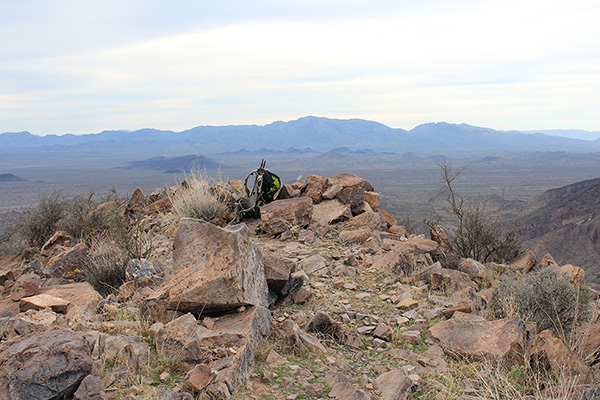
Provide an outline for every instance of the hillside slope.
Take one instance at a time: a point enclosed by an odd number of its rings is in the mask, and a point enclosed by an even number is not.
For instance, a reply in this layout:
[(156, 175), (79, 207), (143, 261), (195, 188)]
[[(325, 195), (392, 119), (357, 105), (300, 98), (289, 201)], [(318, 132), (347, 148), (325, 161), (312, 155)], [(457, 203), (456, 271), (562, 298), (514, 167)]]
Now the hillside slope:
[(544, 192), (531, 202), (538, 207), (522, 219), (527, 229), (527, 239), (526, 246), (534, 250), (539, 255), (550, 251), (559, 264), (571, 263), (585, 269), (589, 282), (596, 286), (600, 284), (600, 177)]

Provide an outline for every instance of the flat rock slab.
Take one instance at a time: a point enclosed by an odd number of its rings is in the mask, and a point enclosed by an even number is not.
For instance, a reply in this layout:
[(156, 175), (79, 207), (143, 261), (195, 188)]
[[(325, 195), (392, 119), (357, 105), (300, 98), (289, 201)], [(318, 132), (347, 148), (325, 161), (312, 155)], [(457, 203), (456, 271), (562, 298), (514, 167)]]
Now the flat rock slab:
[(309, 225), (313, 206), (313, 200), (309, 197), (299, 197), (274, 201), (260, 208), (263, 229), (269, 234), (276, 235), (286, 231), (293, 227), (304, 227)]
[(256, 246), (250, 242), (246, 226), (242, 224), (225, 229), (204, 221), (188, 218), (182, 218), (174, 240), (174, 250), (173, 254), (174, 272), (166, 278), (164, 283), (148, 298), (148, 304), (155, 320), (165, 320), (168, 310), (182, 312), (203, 313), (222, 312), (248, 305), (268, 306), (268, 290), (262, 255)]
[(47, 288), (40, 289), (38, 293), (58, 297), (78, 306), (92, 313), (95, 313), (98, 304), (103, 298), (88, 282), (80, 282), (69, 284), (52, 286)]
[(0, 399), (5, 400), (53, 399), (71, 398), (84, 378), (92, 372), (92, 361), (91, 354), (98, 336), (90, 333), (77, 333), (60, 330), (54, 330), (48, 332), (31, 334), (16, 338), (5, 343), (0, 346)]
[(70, 304), (69, 302), (61, 298), (46, 294), (41, 294), (33, 296), (24, 298), (19, 301), (19, 306), (22, 313), (28, 310), (39, 310), (49, 308), (53, 311), (59, 313), (66, 313), (67, 309)]
[(429, 336), (441, 346), (447, 355), (458, 357), (464, 357), (477, 360), (485, 359), (500, 362), (509, 367), (522, 363), (526, 344), (526, 328), (524, 323), (518, 316), (493, 321), (477, 320), (473, 318), (469, 318), (464, 314), (458, 312), (450, 319), (439, 323), (429, 328)]
[(352, 216), (351, 210), (349, 205), (341, 203), (338, 199), (331, 200), (324, 200), (320, 203), (313, 206), (312, 220), (318, 224), (325, 226), (335, 221), (350, 219)]

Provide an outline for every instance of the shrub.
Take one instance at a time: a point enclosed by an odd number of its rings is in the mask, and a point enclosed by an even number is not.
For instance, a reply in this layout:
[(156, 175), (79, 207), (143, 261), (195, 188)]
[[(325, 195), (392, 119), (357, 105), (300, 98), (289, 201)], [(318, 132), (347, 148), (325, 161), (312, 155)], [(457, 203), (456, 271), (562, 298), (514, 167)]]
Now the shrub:
[(38, 206), (24, 212), (18, 224), (19, 230), (26, 240), (29, 246), (36, 247), (41, 247), (58, 229), (58, 223), (66, 215), (65, 202), (60, 192), (55, 192), (48, 196), (44, 196), (39, 199)]
[(227, 210), (227, 206), (216, 196), (210, 192), (209, 185), (207, 179), (198, 179), (192, 175), (190, 180), (188, 177), (189, 186), (174, 198), (172, 211), (178, 218), (187, 217), (207, 220), (211, 220), (221, 215)]
[(589, 291), (584, 287), (572, 285), (567, 277), (555, 267), (547, 267), (517, 280), (503, 278), (500, 282), (490, 304), (491, 317), (500, 318), (518, 315), (524, 320), (536, 323), (539, 332), (550, 328), (556, 336), (564, 339), (567, 343), (571, 342), (569, 335), (578, 323), (586, 319), (590, 310), (591, 298)]
[(104, 239), (96, 242), (91, 246), (93, 262), (86, 267), (83, 272), (84, 279), (98, 291), (101, 295), (105, 296), (117, 290), (126, 280), (126, 268), (130, 258), (123, 248), (111, 241)]
[[(448, 237), (443, 244), (448, 248), (462, 257), (474, 259), (483, 263), (492, 261), (501, 262), (513, 259), (520, 253), (521, 245), (518, 235), (519, 227), (516, 221), (510, 229), (505, 229), (498, 216), (492, 217), (485, 211), (485, 207), (476, 201), (469, 202), (454, 190), (452, 183), (465, 171), (465, 167), (456, 172), (452, 171), (451, 164), (446, 162), (439, 164), (442, 180), (448, 191), (447, 201), (451, 208), (451, 214), (456, 218), (456, 225), (452, 232), (447, 232)], [(424, 222), (432, 229), (440, 222), (441, 217), (437, 214), (435, 219), (425, 219)]]

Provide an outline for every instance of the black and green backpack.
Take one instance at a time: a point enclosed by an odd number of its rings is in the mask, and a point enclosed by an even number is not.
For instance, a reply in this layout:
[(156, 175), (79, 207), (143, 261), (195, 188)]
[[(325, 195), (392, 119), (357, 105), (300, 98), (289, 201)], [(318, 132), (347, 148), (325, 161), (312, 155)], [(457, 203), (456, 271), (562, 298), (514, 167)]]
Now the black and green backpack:
[[(260, 214), (260, 207), (273, 201), (274, 196), (281, 186), (280, 178), (275, 174), (265, 169), (266, 161), (262, 160), (259, 168), (252, 171), (245, 179), (244, 186), (246, 196), (238, 201), (240, 217), (245, 218), (257, 218)], [(247, 186), (250, 181), (254, 176), (254, 182), (251, 189)]]

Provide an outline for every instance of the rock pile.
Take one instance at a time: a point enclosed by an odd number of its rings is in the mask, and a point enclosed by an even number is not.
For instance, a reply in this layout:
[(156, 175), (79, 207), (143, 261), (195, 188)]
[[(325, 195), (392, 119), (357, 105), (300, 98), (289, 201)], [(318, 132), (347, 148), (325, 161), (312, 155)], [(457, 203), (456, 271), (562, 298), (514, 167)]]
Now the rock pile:
[[(388, 213), (379, 208), (381, 200), (369, 182), (354, 175), (342, 174), (331, 177), (312, 175), (282, 186), (273, 202), (261, 208), (261, 219), (234, 225), (229, 211), (209, 221), (181, 217), (174, 229), (168, 214), (173, 198), (191, 184), (189, 179), (176, 187), (164, 187), (147, 196), (138, 189), (125, 204), (101, 204), (99, 210), (116, 209), (126, 218), (136, 218), (154, 246), (149, 258), (129, 260), (123, 267), (124, 284), (104, 297), (83, 279), (83, 271), (96, 261), (94, 251), (63, 232), (56, 232), (41, 249), (28, 249), (21, 257), (0, 259), (0, 399), (107, 399), (112, 397), (190, 399), (196, 396), (223, 399), (237, 398), (294, 399), (304, 397), (346, 399), (407, 399), (414, 394), (435, 393), (461, 399), (486, 398), (485, 386), (460, 377), (453, 368), (456, 363), (473, 363), (513, 371), (528, 367), (557, 378), (568, 374), (579, 393), (597, 397), (592, 385), (600, 378), (600, 327), (597, 294), (586, 325), (577, 326), (578, 352), (574, 352), (558, 333), (547, 330), (538, 333), (535, 325), (516, 315), (495, 320), (489, 311), (500, 279), (519, 279), (540, 269), (555, 268), (568, 277), (573, 288), (582, 289), (584, 271), (572, 265), (558, 266), (549, 254), (538, 259), (530, 252), (505, 265), (458, 258), (451, 263), (446, 249), (440, 247), (442, 230), (433, 231), (432, 239), (410, 234)], [(240, 195), (238, 182), (213, 184), (208, 190), (232, 208)]]

